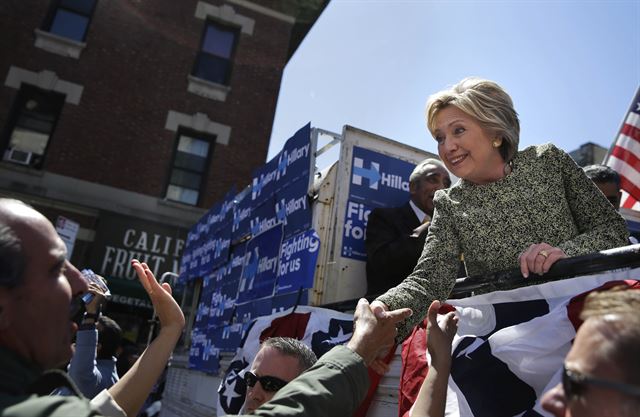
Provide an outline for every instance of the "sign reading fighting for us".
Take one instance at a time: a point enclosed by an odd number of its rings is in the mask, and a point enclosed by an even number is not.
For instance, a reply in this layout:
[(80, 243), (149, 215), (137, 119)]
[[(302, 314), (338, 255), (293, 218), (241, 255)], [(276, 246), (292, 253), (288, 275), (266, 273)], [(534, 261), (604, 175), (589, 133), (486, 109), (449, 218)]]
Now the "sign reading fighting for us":
[(312, 229), (294, 236), (284, 241), (282, 245), (278, 270), (278, 280), (275, 293), (279, 294), (296, 291), (302, 288), (312, 288), (314, 275), (320, 244), (320, 240), (316, 232)]
[(348, 202), (346, 206), (341, 253), (343, 257), (360, 260), (366, 260), (365, 239), (366, 227), (369, 214), (373, 208), (399, 206), (407, 202), (409, 198), (409, 177), (414, 168), (415, 164), (354, 145)]

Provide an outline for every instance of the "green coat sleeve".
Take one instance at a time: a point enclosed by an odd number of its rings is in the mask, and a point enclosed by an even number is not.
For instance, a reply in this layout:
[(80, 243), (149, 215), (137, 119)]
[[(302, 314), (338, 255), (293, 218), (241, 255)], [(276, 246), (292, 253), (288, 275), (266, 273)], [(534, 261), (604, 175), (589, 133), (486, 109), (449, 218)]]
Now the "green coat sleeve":
[(603, 250), (627, 245), (629, 236), (624, 219), (621, 217), (596, 186), (584, 173), (582, 169), (574, 162), (568, 154), (554, 146), (550, 144), (549, 152), (562, 176), (566, 198), (579, 234), (558, 246), (569, 256), (576, 256)]
[(450, 202), (443, 191), (438, 191), (434, 199), (435, 210), (422, 253), (414, 270), (404, 281), (376, 299), (388, 305), (390, 310), (406, 307), (412, 308), (413, 315), (397, 325), (398, 331), (397, 342), (405, 339), (411, 332), (412, 328), (424, 318), (429, 306), (433, 300), (446, 300), (455, 284), (458, 270), (461, 250), (452, 216), (449, 212)]

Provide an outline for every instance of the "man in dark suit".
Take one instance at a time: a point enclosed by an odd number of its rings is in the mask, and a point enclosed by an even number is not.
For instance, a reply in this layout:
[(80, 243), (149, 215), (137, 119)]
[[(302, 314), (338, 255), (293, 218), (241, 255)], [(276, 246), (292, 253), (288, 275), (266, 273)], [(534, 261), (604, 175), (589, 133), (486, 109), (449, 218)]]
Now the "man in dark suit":
[(388, 289), (397, 285), (412, 272), (422, 251), (425, 241), (430, 220), (434, 210), (433, 197), (437, 190), (448, 188), (451, 184), (449, 174), (442, 163), (438, 160), (429, 158), (418, 164), (412, 173), (409, 182), (410, 200), (402, 206), (391, 208), (376, 208), (369, 214), (366, 232), (366, 240), (367, 262), (366, 266), (368, 287), (367, 294), (372, 295), (382, 294)]

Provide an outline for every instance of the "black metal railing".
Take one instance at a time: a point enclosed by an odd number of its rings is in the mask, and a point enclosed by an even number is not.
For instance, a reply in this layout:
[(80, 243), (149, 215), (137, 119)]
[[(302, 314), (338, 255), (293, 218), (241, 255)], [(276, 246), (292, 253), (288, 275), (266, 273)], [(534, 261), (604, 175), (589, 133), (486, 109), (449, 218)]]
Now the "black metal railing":
[[(531, 274), (528, 278), (524, 278), (518, 268), (510, 270), (461, 278), (457, 279), (449, 298), (462, 298), (474, 294), (479, 294), (516, 288), (585, 275), (590, 275), (610, 270), (640, 268), (640, 244), (636, 244), (580, 256), (563, 259), (556, 262), (545, 275)], [(352, 299), (333, 303), (325, 304), (318, 307), (342, 311), (353, 311), (357, 305), (358, 299)], [(366, 297), (370, 302), (379, 295), (367, 295)], [(637, 279), (639, 277), (628, 277)]]

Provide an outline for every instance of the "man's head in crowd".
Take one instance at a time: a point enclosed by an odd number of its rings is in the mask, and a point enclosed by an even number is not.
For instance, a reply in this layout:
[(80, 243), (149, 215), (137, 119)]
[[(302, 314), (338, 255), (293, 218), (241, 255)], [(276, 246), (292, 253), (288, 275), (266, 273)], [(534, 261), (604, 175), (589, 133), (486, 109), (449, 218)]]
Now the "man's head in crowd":
[(592, 294), (588, 297), (582, 316), (585, 321), (579, 329), (571, 349), (565, 359), (563, 381), (544, 395), (541, 402), (544, 409), (556, 416), (607, 417), (607, 416), (628, 417), (637, 416), (640, 408), (640, 362), (637, 356), (640, 349), (640, 290), (612, 290)]
[(43, 369), (48, 369), (60, 366), (71, 358), (71, 337), (75, 326), (70, 319), (70, 302), (73, 295), (79, 294), (87, 290), (87, 286), (79, 271), (65, 259), (66, 246), (57, 234), (50, 221), (34, 209), (17, 200), (0, 199), (0, 346), (12, 351), (26, 361)]
[(122, 331), (119, 325), (112, 319), (106, 316), (100, 316), (96, 324), (96, 327), (98, 331), (97, 359), (110, 359), (116, 356), (121, 345), (122, 339)]
[(443, 163), (436, 159), (430, 158), (419, 163), (410, 175), (409, 183), (410, 197), (414, 204), (427, 214), (433, 216), (434, 207), (433, 202), (433, 198), (436, 191), (442, 189), (450, 187), (451, 183), (450, 176)]
[(590, 165), (583, 168), (585, 173), (596, 185), (615, 208), (619, 210), (621, 196), (620, 185), (620, 177), (618, 173), (610, 167), (596, 164), (597, 165)]
[(245, 380), (247, 384), (247, 391), (244, 408), (245, 412), (249, 413), (270, 400), (278, 390), (312, 366), (317, 360), (316, 356), (308, 346), (296, 339), (284, 337), (273, 337), (264, 341), (254, 360), (250, 370), (245, 375)]

